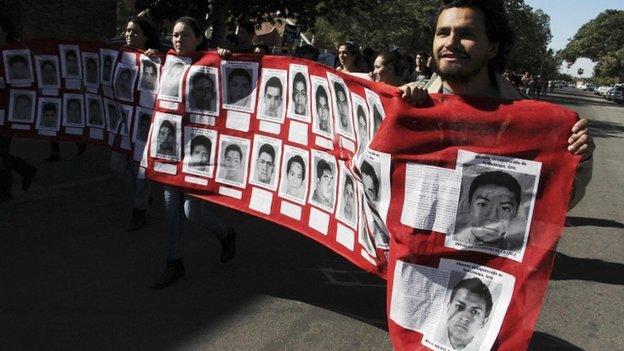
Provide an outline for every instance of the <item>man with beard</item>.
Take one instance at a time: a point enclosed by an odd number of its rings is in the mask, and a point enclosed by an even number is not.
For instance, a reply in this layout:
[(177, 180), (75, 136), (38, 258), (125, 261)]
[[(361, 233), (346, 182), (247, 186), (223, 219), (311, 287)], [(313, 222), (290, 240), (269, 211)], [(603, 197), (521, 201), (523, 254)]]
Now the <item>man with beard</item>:
[(469, 351), (479, 350), (479, 345), (475, 341), (475, 334), (487, 324), (493, 304), (491, 293), (486, 285), (479, 278), (468, 278), (460, 281), (453, 289), (450, 296), (447, 307), (444, 325), (438, 328), (436, 332), (435, 340), (453, 348), (455, 350)]
[[(439, 93), (466, 96), (497, 98), (509, 100), (521, 100), (522, 96), (517, 91), (501, 74), (505, 68), (507, 57), (513, 46), (514, 34), (510, 28), (503, 0), (444, 0), (439, 8), (432, 51), (438, 77), (432, 80), (421, 90), (415, 82), (402, 86), (403, 98), (416, 106), (421, 106), (426, 102), (428, 93)], [(591, 179), (592, 167), (592, 155), (595, 147), (588, 130), (588, 121), (582, 118), (572, 127), (567, 149), (571, 153), (583, 156), (577, 169), (570, 209), (584, 196), (586, 186)]]
[(298, 72), (294, 74), (293, 83), (292, 98), (294, 106), (294, 113), (298, 115), (305, 116), (307, 111), (306, 107), (307, 103), (307, 86), (306, 81), (304, 76), (302, 72)]

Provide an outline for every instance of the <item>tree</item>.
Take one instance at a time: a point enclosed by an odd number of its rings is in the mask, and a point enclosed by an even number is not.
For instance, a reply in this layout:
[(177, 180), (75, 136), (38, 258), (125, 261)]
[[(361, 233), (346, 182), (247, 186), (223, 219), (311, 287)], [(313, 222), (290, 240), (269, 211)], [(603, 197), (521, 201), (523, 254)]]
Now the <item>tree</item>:
[(339, 43), (348, 40), (355, 42), (364, 47), (370, 47), (377, 50), (397, 47), (409, 53), (413, 53), (419, 50), (425, 50), (430, 51), (433, 37), (433, 31), (432, 22), (437, 4), (431, 1), (423, 0), (388, 0), (384, 1), (376, 1), (374, 6), (359, 6), (334, 11), (324, 8), (319, 12), (324, 14), (317, 17), (315, 25), (310, 31), (315, 37), (318, 47), (335, 49)]
[(596, 76), (601, 77), (624, 78), (624, 11), (618, 10), (608, 10), (601, 13), (594, 19), (583, 25), (578, 31), (562, 52), (562, 57), (571, 65), (580, 57), (588, 58), (597, 63), (594, 72)]
[(545, 60), (554, 60), (552, 52), (548, 53), (548, 45), (552, 39), (552, 35), (550, 29), (550, 19), (548, 15), (541, 10), (534, 10), (529, 6), (525, 4), (523, 0), (506, 0), (505, 2), (509, 17), (510, 24), (514, 31), (516, 36), (516, 42), (509, 56), (508, 67), (517, 72), (523, 72), (527, 71), (537, 74), (542, 74), (543, 66)]
[(347, 0), (314, 2), (303, 0), (277, 0), (273, 1), (253, 0), (224, 1), (218, 0), (135, 0), (135, 6), (137, 10), (150, 9), (151, 14), (157, 22), (164, 20), (172, 21), (182, 16), (191, 16), (201, 21), (204, 26), (213, 25), (213, 37), (211, 43), (214, 46), (222, 44), (227, 25), (232, 26), (242, 20), (257, 24), (274, 20), (274, 14), (278, 12), (296, 21), (304, 30), (312, 25), (319, 14), (326, 11), (332, 12), (347, 11), (347, 9), (371, 9), (376, 0)]
[(580, 77), (581, 76), (585, 73), (584, 72), (583, 68), (579, 68), (577, 71), (577, 73)]
[[(378, 1), (374, 11), (356, 7), (347, 11), (327, 11), (317, 18), (315, 26), (310, 29), (320, 47), (335, 48), (338, 43), (347, 40), (355, 41), (364, 47), (368, 46), (377, 49), (398, 47), (409, 53), (413, 53), (419, 50), (431, 51), (435, 22), (436, 9), (440, 1), (416, 0), (388, 0)], [(538, 74), (543, 68), (554, 75), (556, 68), (551, 70), (552, 63), (561, 60), (548, 52), (548, 45), (552, 37), (550, 30), (550, 17), (541, 10), (535, 11), (522, 0), (505, 0), (511, 26), (516, 33), (517, 41), (509, 57), (508, 66), (517, 71), (530, 71)], [(550, 60), (545, 67), (544, 60)]]

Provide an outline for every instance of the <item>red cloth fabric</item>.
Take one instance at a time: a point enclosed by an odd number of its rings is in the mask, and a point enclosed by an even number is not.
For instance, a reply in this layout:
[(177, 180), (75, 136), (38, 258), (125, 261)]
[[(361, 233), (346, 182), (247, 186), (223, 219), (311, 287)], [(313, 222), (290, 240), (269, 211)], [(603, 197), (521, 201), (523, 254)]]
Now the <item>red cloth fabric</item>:
[[(330, 212), (308, 204), (297, 205), (280, 198), (276, 191), (261, 189), (272, 201), (268, 211), (262, 212), (249, 208), (250, 198), (259, 188), (248, 183), (242, 189), (235, 189), (236, 196), (225, 196), (223, 190), (229, 187), (215, 182), (216, 170), (203, 186), (189, 181), (182, 169), (182, 161), (165, 161), (147, 157), (147, 177), (159, 182), (184, 188), (195, 196), (281, 224), (325, 245), (361, 268), (388, 280), (387, 311), (391, 310), (391, 297), (395, 281), (392, 273), (398, 261), (437, 268), (440, 259), (445, 258), (475, 263), (508, 273), (515, 278), (512, 297), (493, 348), (503, 350), (515, 350), (527, 348), (545, 295), (557, 242), (561, 233), (578, 158), (566, 151), (570, 128), (578, 118), (575, 113), (555, 105), (534, 101), (507, 101), (433, 94), (427, 106), (413, 108), (403, 101), (397, 88), (345, 75), (330, 68), (297, 58), (243, 54), (234, 56), (232, 60), (259, 63), (259, 72), (266, 68), (288, 70), (291, 64), (306, 65), (309, 75), (327, 78), (328, 72), (343, 79), (351, 93), (366, 99), (366, 88), (378, 95), (385, 111), (385, 120), (369, 146), (373, 150), (391, 155), (391, 160), (388, 177), (391, 195), (385, 223), (390, 232), (390, 251), (377, 248), (375, 260), (365, 255), (356, 230), (350, 229), (335, 218), (336, 207)], [(521, 262), (481, 252), (457, 250), (444, 246), (445, 234), (427, 230), (416, 229), (400, 223), (405, 197), (406, 166), (411, 163), (454, 169), (459, 150), (492, 155), (500, 155), (541, 162), (542, 167), (526, 250)], [(253, 141), (255, 135), (264, 135), (300, 148), (322, 150), (353, 170), (357, 181), (361, 182), (356, 154), (345, 145), (345, 137), (335, 136), (330, 148), (315, 146), (316, 135), (308, 123), (307, 146), (289, 141), (289, 127), (294, 121), (287, 117), (277, 133), (263, 132), (255, 113), (250, 114), (249, 131), (234, 130), (227, 127), (227, 111), (222, 108), (213, 126), (192, 124), (183, 101), (165, 108), (157, 101), (154, 110), (181, 116), (182, 125), (208, 129)], [(114, 150), (119, 150), (120, 136), (115, 135), (100, 141), (89, 138), (88, 127), (82, 136), (70, 135), (61, 130), (56, 137), (38, 135), (33, 124), (29, 130), (13, 129), (5, 114), (5, 121), (0, 130), (0, 135), (55, 140), (66, 140), (95, 143), (108, 143)], [(427, 350), (421, 343), (422, 334), (402, 327), (389, 317), (388, 322), (392, 342), (396, 350)], [(37, 41), (26, 44), (18, 43), (5, 48), (30, 48), (34, 54), (58, 54), (58, 44), (70, 42)], [(214, 53), (200, 53), (192, 58), (193, 64), (220, 68), (221, 58)], [(327, 230), (324, 234), (309, 222), (312, 208), (328, 217)], [(284, 201), (302, 211), (299, 220), (283, 214)], [(97, 43), (71, 42), (80, 45), (81, 51), (98, 52), (104, 45)], [(154, 170), (155, 161), (175, 167), (175, 176)], [(0, 109), (8, 111), (9, 88), (0, 91)], [(309, 89), (308, 102), (314, 109), (314, 99)], [(37, 90), (36, 80), (31, 86), (18, 88)], [(338, 240), (338, 227), (343, 228), (342, 239)], [(138, 104), (139, 92), (135, 91), (134, 106)], [(291, 104), (290, 96), (284, 95), (285, 104)], [(307, 177), (311, 188), (313, 175), (309, 172)], [(260, 78), (255, 91), (260, 95)], [(351, 141), (357, 148), (357, 137)], [(182, 91), (186, 91), (184, 78)], [(60, 94), (70, 90), (62, 88)], [(354, 117), (350, 123), (358, 124)]]

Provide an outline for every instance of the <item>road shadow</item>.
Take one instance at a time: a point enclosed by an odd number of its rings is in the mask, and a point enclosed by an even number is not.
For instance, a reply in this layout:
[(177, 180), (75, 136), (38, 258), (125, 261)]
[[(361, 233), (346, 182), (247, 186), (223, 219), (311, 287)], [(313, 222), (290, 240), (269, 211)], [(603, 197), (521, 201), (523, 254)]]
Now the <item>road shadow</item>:
[(592, 281), (602, 283), (617, 285), (624, 285), (624, 264), (609, 262), (597, 259), (571, 257), (567, 255), (558, 252), (556, 256), (554, 265), (551, 276), (551, 280), (577, 280)]
[(568, 216), (565, 222), (565, 227), (580, 227), (589, 226), (607, 228), (624, 228), (624, 223), (607, 219), (593, 218), (584, 217)]
[(593, 137), (598, 138), (624, 138), (624, 125), (620, 123), (605, 121), (601, 121), (593, 120), (589, 122), (590, 133)]
[[(156, 350), (193, 349), (196, 343), (217, 341), (210, 346), (223, 351), (234, 350), (320, 349), (313, 346), (332, 341), (327, 328), (338, 321), (367, 330), (360, 321), (387, 336), (385, 281), (360, 269), (324, 246), (300, 234), (265, 220), (219, 206), (212, 206), (213, 213), (238, 231), (237, 252), (233, 261), (227, 264), (218, 263), (220, 247), (214, 236), (201, 227), (184, 222), (182, 245), (186, 276), (164, 290), (152, 290), (148, 288), (164, 267), (164, 211), (160, 186), (154, 185), (155, 202), (149, 210), (150, 224), (141, 231), (128, 233), (123, 229), (129, 218), (131, 203), (126, 195), (131, 193), (129, 187), (112, 178), (94, 186), (90, 184), (53, 198), (25, 203), (13, 203), (7, 221), (0, 224), (0, 232), (12, 234), (0, 238), (0, 252), (9, 264), (0, 267), (0, 280), (12, 283), (3, 285), (0, 302), (2, 339), (0, 349), (45, 349), (52, 345), (64, 345), (66, 349), (111, 350)], [(389, 344), (388, 338), (371, 340), (360, 334), (363, 343), (371, 344), (370, 350), (385, 350)], [(305, 337), (312, 347), (297, 347)], [(346, 335), (346, 331), (337, 326), (336, 335)], [(32, 213), (41, 214), (41, 220), (32, 220)], [(279, 330), (279, 326), (287, 326), (293, 330)], [(251, 345), (256, 339), (264, 345)]]
[(569, 342), (549, 334), (541, 332), (534, 332), (532, 339), (528, 347), (527, 351), (583, 351), (582, 349), (574, 345)]

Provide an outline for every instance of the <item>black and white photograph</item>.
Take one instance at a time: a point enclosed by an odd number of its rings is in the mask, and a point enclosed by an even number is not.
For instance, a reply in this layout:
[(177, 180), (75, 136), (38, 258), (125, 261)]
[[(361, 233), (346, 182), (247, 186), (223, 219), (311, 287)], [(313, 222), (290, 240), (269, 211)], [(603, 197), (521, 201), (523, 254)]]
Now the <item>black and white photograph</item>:
[(157, 112), (154, 117), (154, 130), (151, 135), (150, 150), (150, 156), (171, 161), (179, 161), (181, 157), (182, 127), (182, 118), (178, 115)]
[(450, 275), (447, 288), (450, 292), (445, 300), (444, 312), (441, 317), (434, 336), (434, 341), (455, 350), (479, 350), (484, 333), (487, 329), (490, 316), (495, 301), (489, 288), (479, 277), (467, 277), (459, 272), (453, 271)]
[(60, 127), (62, 109), (61, 104), (61, 98), (44, 97), (40, 97), (39, 100), (38, 105), (37, 122), (36, 127), (38, 130), (55, 131), (59, 131)]
[(120, 103), (118, 105), (121, 116), (119, 123), (119, 127), (118, 130), (120, 135), (129, 136), (131, 135), (131, 129), (133, 125), (133, 118), (134, 106)]
[(344, 81), (340, 77), (328, 72), (327, 75), (329, 83), (331, 94), (333, 112), (335, 119), (335, 129), (337, 133), (353, 140), (355, 140), (355, 135), (352, 117), (350, 97), (350, 93)]
[(119, 52), (117, 50), (107, 49), (100, 49), (100, 56), (101, 70), (100, 68), (101, 76), (101, 84), (112, 85), (113, 77), (114, 70)]
[(59, 45), (59, 49), (61, 61), (61, 73), (63, 78), (72, 79), (82, 79), (82, 72), (81, 57), (80, 50), (78, 45), (64, 45)]
[(134, 85), (136, 80), (137, 74), (137, 66), (132, 66), (126, 65), (119, 63), (115, 70), (114, 81), (113, 88), (114, 86), (115, 95), (118, 100), (129, 102), (134, 102)]
[(376, 134), (380, 127), (381, 123), (385, 117), (385, 111), (381, 102), (379, 95), (370, 90), (365, 88), (366, 101), (368, 102), (368, 106), (369, 108), (368, 112), (369, 120), (368, 122), (369, 126), (369, 138), (372, 139)]
[(136, 143), (145, 143), (148, 139), (148, 135), (151, 123), (152, 115), (153, 110), (136, 106), (136, 112), (135, 110), (134, 125), (133, 130), (132, 141)]
[(363, 187), (365, 196), (373, 203), (377, 204), (380, 198), (381, 183), (380, 172), (380, 166), (378, 163), (368, 160), (364, 160), (361, 164), (360, 169), (362, 180)]
[(283, 160), (281, 168), (281, 182), (279, 196), (297, 203), (304, 205), (307, 197), (309, 178), (309, 151), (288, 145), (284, 146)]
[(361, 177), (363, 191), (365, 196), (381, 218), (385, 220), (389, 206), (390, 200), (390, 168), (391, 158), (390, 154), (384, 153), (369, 149), (366, 149), (358, 160), (357, 163)]
[(368, 226), (363, 208), (363, 205), (365, 201), (364, 196), (359, 189), (361, 188), (357, 186), (356, 187), (357, 198), (359, 199), (358, 218), (359, 218), (358, 229), (358, 243), (363, 247), (365, 252), (371, 257), (376, 257), (376, 251), (375, 247), (373, 243), (372, 234), (368, 231)]
[(182, 98), (182, 81), (184, 73), (188, 66), (188, 64), (183, 60), (177, 57), (168, 54), (162, 71), (162, 77), (160, 81), (158, 99), (177, 102), (181, 102)]
[(63, 125), (70, 127), (85, 127), (84, 96), (81, 94), (73, 94), (67, 93), (63, 95)]
[(276, 191), (278, 182), (281, 156), (281, 148), (282, 142), (281, 140), (260, 135), (255, 135), (253, 145), (253, 150), (251, 158), (251, 166), (250, 183), (271, 190)]
[(336, 161), (333, 155), (317, 150), (312, 150), (311, 188), (311, 193), (309, 197), (309, 203), (310, 203), (327, 211), (333, 212), (336, 199), (336, 194), (338, 175), (338, 170)]
[(311, 76), (313, 97), (314, 97), (312, 110), (313, 120), (313, 126), (312, 130), (316, 134), (332, 139), (334, 135), (333, 130), (333, 118), (331, 106), (330, 93), (328, 82), (325, 78), (317, 76)]
[(56, 90), (60, 89), (60, 72), (59, 65), (58, 56), (54, 55), (36, 55), (35, 60), (36, 69), (38, 80), (38, 87), (41, 89), (52, 89)]
[(431, 347), (435, 350), (456, 350), (467, 351), (490, 350), (496, 338), (507, 310), (513, 290), (514, 277), (501, 271), (467, 262), (445, 259), (440, 259), (439, 271), (448, 273), (448, 281), (432, 282), (443, 285), (445, 289), (443, 301), (429, 301), (441, 309), (435, 328), (426, 332), (422, 341), (423, 345)]
[(263, 68), (261, 77), (260, 94), (258, 108), (257, 118), (263, 120), (279, 123), (283, 123), (285, 118), (286, 104), (287, 71), (276, 69)]
[(9, 50), (3, 50), (3, 59), (5, 70), (5, 80), (7, 84), (18, 86), (23, 86), (30, 85), (34, 80), (33, 69), (30, 50), (28, 49), (11, 49)]
[(107, 130), (111, 133), (117, 134), (118, 130), (117, 128), (120, 122), (120, 117), (121, 115), (117, 105), (116, 101), (107, 98), (103, 98), (105, 115), (107, 124)]
[(186, 89), (186, 112), (190, 113), (209, 114), (207, 115), (218, 116), (220, 103), (220, 97), (218, 91), (219, 84), (218, 77), (218, 69), (213, 67), (199, 66), (192, 65), (189, 69), (187, 76)]
[(138, 89), (140, 91), (155, 93), (158, 91), (158, 84), (160, 76), (160, 61), (157, 57), (153, 59), (147, 56), (141, 54), (140, 61), (140, 69)]
[(219, 150), (217, 170), (217, 182), (237, 187), (244, 188), (246, 184), (248, 171), (247, 166), (249, 162), (250, 140), (221, 134), (219, 142)]
[(204, 177), (212, 178), (215, 166), (217, 139), (217, 131), (201, 128), (185, 127), (184, 134), (185, 146), (184, 150), (183, 171), (184, 173), (196, 175)]
[(33, 123), (35, 119), (36, 91), (26, 90), (10, 89), (9, 110), (9, 114), (8, 121), (12, 122), (27, 123)]
[(103, 106), (102, 99), (99, 95), (95, 94), (91, 94), (87, 93), (85, 96), (86, 116), (87, 117), (86, 126), (94, 128), (105, 128), (104, 110)]
[[(515, 159), (491, 155), (480, 155), (461, 150), (458, 154), (458, 165), (462, 172), (461, 188), (454, 233), (446, 238), (445, 245), (459, 249), (486, 252), (521, 261), (528, 236), (541, 164), (532, 161)], [(501, 165), (495, 168), (494, 164)]]
[(258, 62), (227, 61), (221, 60), (221, 76), (224, 81), (222, 82), (223, 92), (223, 108), (244, 112), (253, 113), (255, 105), (257, 87), (256, 86), (258, 75)]
[[(386, 250), (389, 248), (390, 235), (385, 223), (380, 216), (375, 205), (371, 202), (369, 198), (365, 196), (365, 201), (361, 205), (364, 210), (364, 216), (367, 224), (367, 228), (372, 237), (375, 247)], [(366, 190), (360, 189), (364, 192)]]
[(99, 54), (91, 52), (83, 52), (82, 55), (83, 65), (85, 72), (83, 82), (86, 87), (97, 88), (99, 87), (100, 72), (99, 71)]
[(358, 212), (357, 191), (356, 182), (354, 176), (347, 168), (345, 163), (341, 160), (339, 163), (340, 175), (338, 191), (338, 200), (337, 205), (336, 218), (345, 223), (354, 229), (357, 229)]
[(310, 90), (311, 86), (307, 66), (295, 64), (289, 64), (289, 88), (288, 111), (288, 117), (297, 120), (307, 122), (311, 122), (310, 99)]
[(355, 113), (356, 131), (358, 146), (358, 153), (362, 153), (368, 144), (369, 140), (369, 124), (368, 107), (365, 100), (360, 96), (354, 93), (351, 94), (352, 102), (352, 108)]

